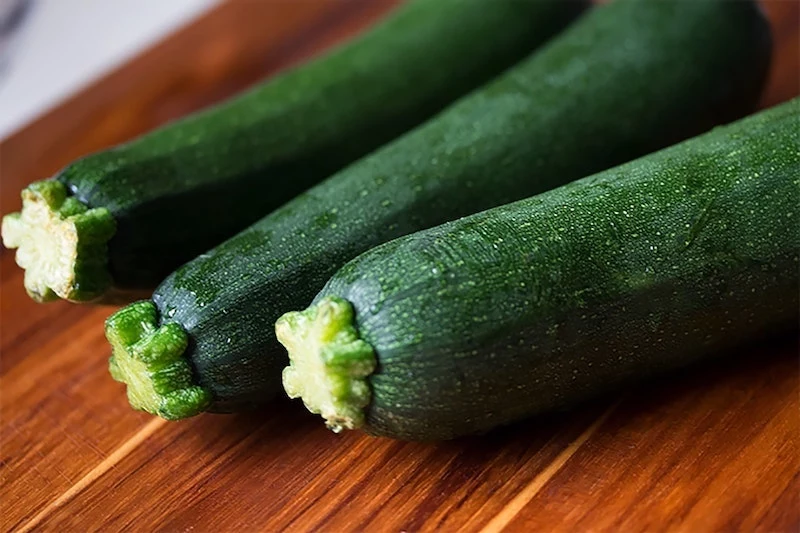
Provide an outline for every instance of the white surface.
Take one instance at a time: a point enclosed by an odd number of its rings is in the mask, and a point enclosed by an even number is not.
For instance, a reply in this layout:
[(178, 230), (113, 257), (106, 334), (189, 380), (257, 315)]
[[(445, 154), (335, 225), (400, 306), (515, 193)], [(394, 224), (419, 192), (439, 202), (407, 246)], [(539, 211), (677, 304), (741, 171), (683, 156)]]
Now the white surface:
[(35, 0), (35, 4), (14, 45), (8, 68), (0, 79), (0, 140), (6, 137), (84, 86), (144, 48), (214, 5), (221, 0)]

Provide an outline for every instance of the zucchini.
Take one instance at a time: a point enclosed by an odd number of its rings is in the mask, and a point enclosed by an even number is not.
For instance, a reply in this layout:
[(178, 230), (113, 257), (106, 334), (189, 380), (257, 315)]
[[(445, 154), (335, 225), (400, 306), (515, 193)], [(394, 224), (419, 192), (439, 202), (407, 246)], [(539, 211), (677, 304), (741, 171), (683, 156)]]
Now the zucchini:
[(798, 326), (800, 253), (800, 97), (791, 102), (665, 150), (543, 194), (398, 239), (362, 254), (335, 273), (307, 311), (285, 314), (276, 324), (277, 337), (288, 349), (291, 362), (282, 377), (288, 395), (302, 398), (311, 411), (322, 414), (333, 431), (362, 427), (372, 434), (412, 440), (446, 439), (485, 430), (557, 407), (562, 407), (630, 381), (684, 365), (768, 331)]
[[(399, 236), (545, 190), (630, 159), (687, 132), (702, 130), (710, 122), (743, 113), (757, 101), (769, 58), (769, 29), (754, 3), (713, 0), (666, 2), (617, 0), (590, 13), (533, 56), (416, 129), (326, 180), (223, 244), (178, 269), (157, 288), (152, 299), (122, 310), (107, 321), (106, 330), (113, 349), (111, 375), (127, 384), (132, 405), (167, 418), (178, 418), (204, 410), (223, 412), (242, 410), (262, 404), (280, 391), (280, 375), (287, 357), (274, 335), (274, 322), (285, 310), (303, 308), (338, 268), (365, 250)], [(183, 339), (163, 351), (155, 338), (165, 327), (183, 331)], [(178, 399), (183, 394), (196, 394), (186, 401)], [(151, 389), (155, 380), (162, 389)]]
[(217, 107), (173, 123), (126, 144), (84, 158), (67, 166), (54, 179), (34, 183), (22, 192), (23, 210), (4, 219), (2, 233), (5, 246), (18, 249), (16, 260), (25, 270), (25, 287), (32, 298), (41, 302), (61, 298), (75, 302), (130, 301), (145, 291), (149, 292), (176, 267), (218, 244), (335, 171), (427, 119), (450, 102), (505, 70), (566, 25), (583, 8), (582, 2), (497, 0), (412, 0), (381, 25), (359, 39), (319, 59), (277, 77)]

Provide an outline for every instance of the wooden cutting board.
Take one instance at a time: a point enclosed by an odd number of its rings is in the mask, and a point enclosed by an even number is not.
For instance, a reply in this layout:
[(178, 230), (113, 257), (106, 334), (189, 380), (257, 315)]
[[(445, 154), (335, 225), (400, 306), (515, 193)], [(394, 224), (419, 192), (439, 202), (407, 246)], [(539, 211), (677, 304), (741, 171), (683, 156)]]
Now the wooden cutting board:
[[(584, 406), (571, 412), (535, 419), (479, 437), (438, 444), (403, 443), (356, 434), (333, 435), (297, 404), (284, 401), (259, 414), (203, 416), (173, 424), (128, 409), (123, 386), (109, 379), (102, 322), (114, 309), (57, 304), (37, 305), (27, 298), (11, 251), (3, 249), (0, 260), (0, 527), (5, 531), (434, 531), (712, 531), (800, 531), (800, 382), (797, 339), (767, 339), (744, 347), (721, 363), (708, 364)], [(395, 0), (250, 1), (226, 3), (89, 87), (0, 145), (0, 213), (19, 209), (18, 191), (28, 182), (51, 175), (75, 157), (121, 141), (226, 96), (357, 31), (390, 9)], [(776, 40), (772, 75), (762, 105), (771, 105), (800, 94), (800, 3), (793, 0), (766, 0)]]

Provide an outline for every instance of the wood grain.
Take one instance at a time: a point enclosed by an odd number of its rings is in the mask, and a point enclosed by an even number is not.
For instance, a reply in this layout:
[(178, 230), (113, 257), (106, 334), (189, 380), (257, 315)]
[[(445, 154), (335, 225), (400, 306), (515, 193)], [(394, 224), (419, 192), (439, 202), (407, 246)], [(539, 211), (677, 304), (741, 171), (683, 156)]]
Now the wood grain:
[[(534, 419), (478, 437), (437, 444), (402, 443), (354, 434), (333, 435), (295, 403), (280, 402), (263, 413), (229, 416), (206, 415), (181, 423), (166, 423), (128, 409), (123, 387), (109, 379), (102, 321), (114, 309), (70, 306), (64, 303), (36, 305), (26, 297), (10, 251), (0, 252), (0, 528), (4, 531), (401, 531), (796, 531), (800, 529), (800, 384), (796, 339), (762, 341), (725, 360), (669, 377), (615, 397), (602, 398), (573, 411)], [(355, 32), (388, 11), (396, 0), (242, 1), (225, 3), (68, 100), (0, 145), (0, 213), (19, 208), (18, 190), (28, 182), (48, 176), (74, 158), (125, 139), (226, 96)], [(800, 94), (800, 3), (793, 0), (764, 1), (776, 37), (773, 67), (763, 107)]]
[[(132, 137), (170, 119), (232, 94), (258, 79), (294, 63), (365, 26), (390, 7), (392, 2), (242, 2), (228, 2), (108, 76), (0, 144), (0, 212), (6, 213), (20, 208), (18, 191), (28, 182), (50, 175), (76, 157)], [(70, 306), (63, 302), (37, 306), (24, 293), (21, 270), (13, 265), (13, 254), (4, 248), (0, 257), (0, 380), (0, 529), (15, 530), (64, 493), (143, 428), (151, 420), (146, 415), (130, 411), (119, 385), (108, 379), (107, 364), (109, 350), (103, 336), (102, 322), (113, 309)]]
[[(681, 379), (669, 379), (622, 402), (609, 420), (543, 489), (554, 497), (537, 499), (519, 513), (509, 527), (522, 531), (637, 531), (797, 531), (800, 520), (798, 473), (800, 469), (800, 381), (797, 376), (797, 343), (788, 342), (782, 345), (751, 346), (740, 360), (729, 360), (686, 375)], [(793, 499), (795, 504), (776, 505), (781, 498)]]

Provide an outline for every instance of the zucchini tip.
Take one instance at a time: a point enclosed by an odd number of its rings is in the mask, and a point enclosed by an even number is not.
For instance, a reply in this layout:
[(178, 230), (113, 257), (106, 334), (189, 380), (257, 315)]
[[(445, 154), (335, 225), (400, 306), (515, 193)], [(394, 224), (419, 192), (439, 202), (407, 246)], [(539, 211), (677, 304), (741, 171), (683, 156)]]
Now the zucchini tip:
[(7, 215), (2, 219), (2, 240), (5, 247), (17, 249), (15, 260), (19, 266), (25, 270), (24, 285), (29, 296), (37, 302), (46, 302), (61, 299), (77, 302), (91, 302), (100, 299), (111, 286), (111, 278), (107, 266), (108, 261), (107, 246), (116, 229), (114, 218), (106, 208), (90, 208), (71, 195), (61, 182), (54, 180), (46, 180), (33, 183), (22, 191), (23, 206), (21, 211)]
[(351, 303), (339, 297), (326, 297), (304, 311), (286, 313), (276, 323), (276, 336), (289, 353), (290, 364), (283, 371), (283, 386), (290, 398), (301, 398), (308, 410), (323, 417), (328, 428), (338, 433), (345, 429), (355, 429), (365, 426), (365, 409), (370, 401), (371, 393), (367, 378), (376, 369), (376, 359), (372, 346), (360, 338), (354, 323), (354, 311)]
[(140, 301), (125, 307), (109, 317), (105, 324), (106, 337), (112, 346), (112, 355), (109, 361), (109, 370), (114, 379), (126, 384), (128, 400), (132, 407), (169, 420), (176, 420), (191, 417), (202, 412), (210, 405), (212, 398), (210, 391), (195, 384), (191, 365), (183, 356), (188, 344), (188, 336), (184, 329), (176, 323), (158, 324), (158, 311), (151, 301)]

